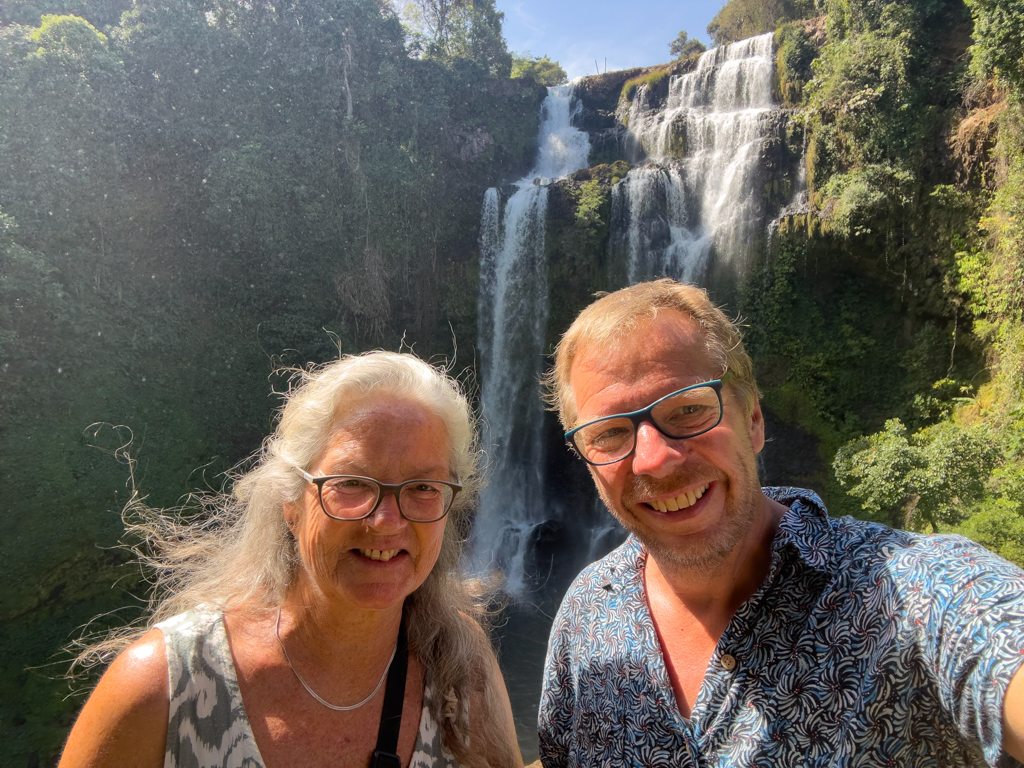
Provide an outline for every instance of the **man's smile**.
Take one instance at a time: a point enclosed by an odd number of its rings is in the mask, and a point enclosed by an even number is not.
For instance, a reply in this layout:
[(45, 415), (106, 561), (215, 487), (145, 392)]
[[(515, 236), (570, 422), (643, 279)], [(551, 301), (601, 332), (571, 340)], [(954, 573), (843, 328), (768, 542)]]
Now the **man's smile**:
[(660, 512), (673, 512), (687, 508), (696, 503), (696, 501), (702, 497), (709, 487), (710, 483), (706, 483), (695, 490), (685, 491), (676, 496), (665, 499), (660, 499), (643, 502), (648, 506)]

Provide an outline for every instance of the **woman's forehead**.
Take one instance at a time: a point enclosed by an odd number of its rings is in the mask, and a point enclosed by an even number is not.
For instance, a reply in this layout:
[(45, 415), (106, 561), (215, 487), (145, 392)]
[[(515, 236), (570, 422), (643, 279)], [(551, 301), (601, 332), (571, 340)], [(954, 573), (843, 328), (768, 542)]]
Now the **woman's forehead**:
[(408, 398), (403, 398), (392, 395), (383, 395), (378, 397), (368, 397), (340, 404), (336, 411), (334, 431), (344, 430), (355, 431), (374, 428), (377, 423), (395, 421), (411, 425), (422, 424), (433, 421), (442, 423), (440, 416), (421, 402)]
[(418, 402), (389, 398), (362, 401), (344, 410), (334, 425), (323, 460), (333, 465), (352, 465), (369, 469), (393, 467), (400, 471), (415, 469), (446, 468), (448, 464), (449, 441), (444, 422), (438, 415)]

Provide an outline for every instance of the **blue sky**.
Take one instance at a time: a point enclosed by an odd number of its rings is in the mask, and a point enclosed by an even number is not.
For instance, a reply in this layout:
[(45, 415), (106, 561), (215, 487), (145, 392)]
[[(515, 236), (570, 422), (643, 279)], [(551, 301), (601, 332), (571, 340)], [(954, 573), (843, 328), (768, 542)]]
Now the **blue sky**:
[(682, 28), (706, 44), (710, 42), (706, 32), (707, 25), (725, 0), (630, 0), (631, 2), (602, 0), (496, 0), (496, 7), (505, 14), (503, 31), (510, 50), (548, 56), (560, 62), (570, 78), (595, 73), (595, 59), (603, 72), (606, 58), (608, 71), (657, 64), (670, 60), (669, 45)]

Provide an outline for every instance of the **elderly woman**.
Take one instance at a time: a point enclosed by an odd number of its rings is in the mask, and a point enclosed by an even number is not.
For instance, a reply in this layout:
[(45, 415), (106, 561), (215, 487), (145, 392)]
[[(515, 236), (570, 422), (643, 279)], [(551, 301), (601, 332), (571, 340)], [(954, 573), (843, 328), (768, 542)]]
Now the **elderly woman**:
[(480, 619), (483, 607), (457, 569), (468, 511), (478, 486), (478, 457), (471, 409), (455, 382), (412, 355), (376, 352), (343, 359), (306, 374), (288, 397), (274, 435), (264, 444), (254, 469), (235, 480), (232, 496), (214, 500), (214, 514), (168, 524), (152, 514), (144, 528), (155, 547), (163, 597), (147, 631), (116, 658), (83, 708), (66, 745), (60, 766), (416, 766), (521, 766), (507, 693)]

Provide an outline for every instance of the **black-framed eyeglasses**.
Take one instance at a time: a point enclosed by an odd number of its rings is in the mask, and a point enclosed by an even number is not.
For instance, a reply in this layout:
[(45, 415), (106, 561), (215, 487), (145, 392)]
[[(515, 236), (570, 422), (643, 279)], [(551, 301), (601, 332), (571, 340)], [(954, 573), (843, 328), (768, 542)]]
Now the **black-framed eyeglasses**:
[(639, 425), (646, 420), (662, 434), (671, 439), (683, 439), (695, 437), (711, 430), (722, 421), (723, 412), (721, 392), (724, 380), (720, 379), (689, 386), (666, 395), (642, 409), (633, 412), (610, 415), (588, 422), (565, 433), (565, 439), (587, 463), (596, 466), (608, 465), (625, 459), (635, 451)]
[(423, 479), (413, 479), (395, 484), (384, 483), (368, 477), (352, 475), (335, 475), (315, 477), (296, 466), (297, 471), (309, 482), (317, 486), (320, 505), (324, 513), (330, 518), (345, 521), (356, 521), (371, 517), (387, 493), (395, 494), (400, 514), (408, 521), (421, 523), (435, 522), (444, 518), (450, 509), (456, 495), (463, 487), (460, 482)]

